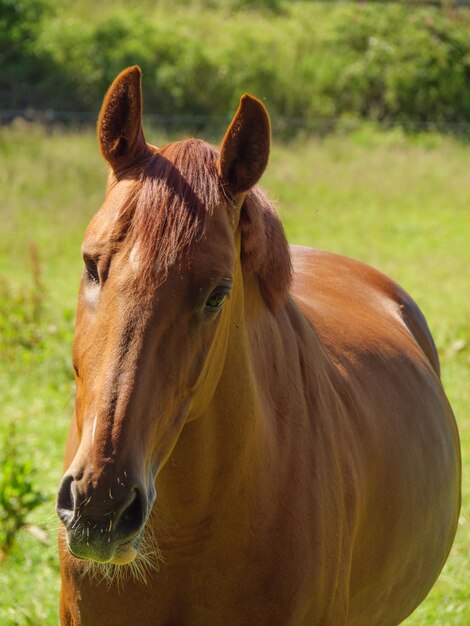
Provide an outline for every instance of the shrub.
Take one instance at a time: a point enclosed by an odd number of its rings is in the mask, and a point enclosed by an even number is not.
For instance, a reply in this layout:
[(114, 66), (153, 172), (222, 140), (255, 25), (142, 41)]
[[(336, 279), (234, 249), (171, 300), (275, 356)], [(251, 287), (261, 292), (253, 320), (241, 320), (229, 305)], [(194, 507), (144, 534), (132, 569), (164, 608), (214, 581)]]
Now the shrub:
[(26, 523), (30, 512), (43, 503), (46, 499), (34, 484), (34, 471), (32, 463), (21, 450), (13, 421), (5, 434), (0, 450), (0, 563), (5, 560), (12, 547), (18, 532)]
[(335, 42), (341, 55), (348, 60), (338, 72), (336, 93), (337, 101), (337, 113), (350, 112), (376, 119), (392, 119), (436, 122), (470, 120), (470, 41), (468, 37), (468, 21), (448, 17), (441, 10), (434, 8), (411, 9), (402, 5), (383, 6), (379, 12), (376, 6), (364, 5), (353, 9), (344, 10), (338, 14), (336, 22)]
[(26, 106), (31, 103), (31, 96), (38, 97), (38, 79), (47, 68), (47, 61), (38, 50), (37, 41), (52, 10), (49, 0), (0, 0), (0, 66), (2, 70), (0, 74), (0, 100), (4, 107), (17, 107)]

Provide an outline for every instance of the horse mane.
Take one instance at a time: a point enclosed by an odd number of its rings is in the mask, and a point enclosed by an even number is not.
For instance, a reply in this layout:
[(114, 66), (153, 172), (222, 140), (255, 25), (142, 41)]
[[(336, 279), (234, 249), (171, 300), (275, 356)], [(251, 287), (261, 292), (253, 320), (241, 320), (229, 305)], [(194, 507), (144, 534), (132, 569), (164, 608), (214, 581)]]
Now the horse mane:
[[(166, 277), (169, 268), (184, 258), (183, 252), (188, 251), (203, 235), (208, 218), (222, 204), (231, 214), (230, 218), (235, 219), (235, 205), (227, 195), (217, 169), (219, 154), (218, 150), (204, 141), (193, 139), (187, 139), (164, 146), (151, 154), (142, 166), (133, 186), (128, 212), (129, 246), (138, 243), (139, 256), (143, 280), (146, 285), (161, 283)], [(291, 280), (292, 271), (289, 250), (282, 225), (267, 197), (257, 186), (246, 194), (240, 215), (240, 224), (242, 237), (241, 258), (244, 271), (255, 273), (259, 280), (261, 292), (269, 307), (273, 307), (279, 304), (286, 298)]]
[(287, 297), (292, 280), (293, 273), (289, 248), (282, 224), (270, 201), (259, 187), (255, 186), (247, 194), (241, 209), (240, 218), (241, 236), (242, 234), (241, 260), (245, 271), (250, 271), (256, 274), (258, 278), (262, 295), (270, 308), (274, 308), (284, 302)]

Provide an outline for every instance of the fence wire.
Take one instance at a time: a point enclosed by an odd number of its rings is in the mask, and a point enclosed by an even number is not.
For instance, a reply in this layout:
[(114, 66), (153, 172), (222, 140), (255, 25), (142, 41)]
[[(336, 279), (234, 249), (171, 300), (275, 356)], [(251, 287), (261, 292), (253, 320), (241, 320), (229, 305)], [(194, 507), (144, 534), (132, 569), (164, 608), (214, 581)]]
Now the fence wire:
[[(371, 123), (383, 129), (400, 128), (412, 132), (421, 132), (434, 131), (470, 137), (470, 122), (464, 121), (416, 120), (404, 119), (382, 120), (363, 118), (300, 118), (276, 116), (270, 116), (273, 130), (282, 134), (294, 134), (298, 132), (316, 133), (320, 134), (336, 131), (351, 131), (359, 128), (366, 123)], [(41, 124), (47, 127), (53, 127), (62, 126), (66, 128), (84, 129), (93, 127), (96, 123), (98, 112), (66, 111), (25, 109), (0, 109), (0, 126), (6, 126), (23, 121)], [(231, 115), (226, 116), (170, 114), (161, 115), (145, 114), (143, 123), (170, 131), (181, 129), (201, 129), (217, 131), (222, 130), (230, 123)]]

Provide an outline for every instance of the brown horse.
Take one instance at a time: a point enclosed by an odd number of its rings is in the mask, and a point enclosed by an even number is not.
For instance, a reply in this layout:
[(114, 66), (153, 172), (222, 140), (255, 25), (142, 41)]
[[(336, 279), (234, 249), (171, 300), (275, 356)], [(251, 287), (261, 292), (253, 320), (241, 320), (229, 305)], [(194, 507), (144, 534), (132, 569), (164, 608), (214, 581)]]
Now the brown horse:
[(147, 144), (142, 133), (140, 70), (135, 66), (119, 74), (105, 98), (97, 127), (101, 149), (111, 168), (104, 204), (89, 225), (82, 248), (85, 265), (79, 296), (73, 357), (77, 386), (76, 406), (66, 451), (65, 470), (56, 506), (63, 525), (59, 538), (62, 582), (61, 624), (108, 626), (397, 625), (424, 599), (443, 566), (454, 538), (460, 503), (460, 454), (455, 420), (440, 382), (437, 352), (423, 316), (411, 298), (390, 279), (363, 264), (325, 252), (288, 247), (280, 221), (256, 184), (267, 165), (270, 139), (269, 117), (261, 102), (245, 94), (219, 150), (193, 138), (158, 148)]

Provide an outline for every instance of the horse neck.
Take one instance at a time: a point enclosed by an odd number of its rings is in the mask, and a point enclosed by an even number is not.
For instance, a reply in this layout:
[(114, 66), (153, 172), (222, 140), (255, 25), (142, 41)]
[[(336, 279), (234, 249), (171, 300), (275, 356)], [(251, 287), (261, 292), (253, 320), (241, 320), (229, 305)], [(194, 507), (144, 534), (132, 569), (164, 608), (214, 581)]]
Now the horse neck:
[(272, 496), (273, 471), (279, 471), (275, 460), (284, 450), (293, 430), (289, 425), (289, 419), (308, 421), (303, 401), (299, 396), (299, 389), (293, 389), (287, 383), (292, 374), (292, 367), (299, 367), (298, 348), (299, 334), (293, 330), (291, 322), (307, 326), (303, 316), (291, 300), (275, 313), (270, 312), (264, 302), (255, 278), (243, 276), (231, 298), (230, 320), (221, 375), (209, 402), (200, 416), (185, 425), (175, 448), (157, 480), (157, 492), (161, 506), (173, 520), (177, 519), (179, 528), (191, 526), (196, 529), (214, 514), (216, 508), (240, 506), (240, 493), (246, 495), (246, 502), (264, 499), (267, 507)]
[[(259, 320), (268, 312), (260, 300), (255, 304), (256, 295), (251, 293), (253, 285), (247, 285), (240, 266), (236, 271), (233, 290), (229, 303), (228, 319), (221, 320), (222, 334), (215, 341), (224, 346), (222, 360), (220, 354), (214, 355), (221, 365), (217, 384), (210, 394), (210, 400), (202, 402), (203, 408), (198, 416), (186, 424), (172, 453), (157, 479), (157, 494), (162, 506), (167, 504), (173, 515), (180, 509), (182, 521), (206, 516), (212, 507), (223, 498), (230, 498), (231, 491), (242, 486), (243, 482), (250, 483), (256, 475), (256, 466), (258, 459), (263, 458), (267, 443), (265, 423), (266, 417), (260, 397), (250, 346), (252, 338), (252, 329), (247, 319), (247, 306), (256, 309)], [(203, 372), (202, 377), (204, 386), (211, 386), (207, 379)], [(220, 498), (215, 498), (214, 493), (220, 490)]]

